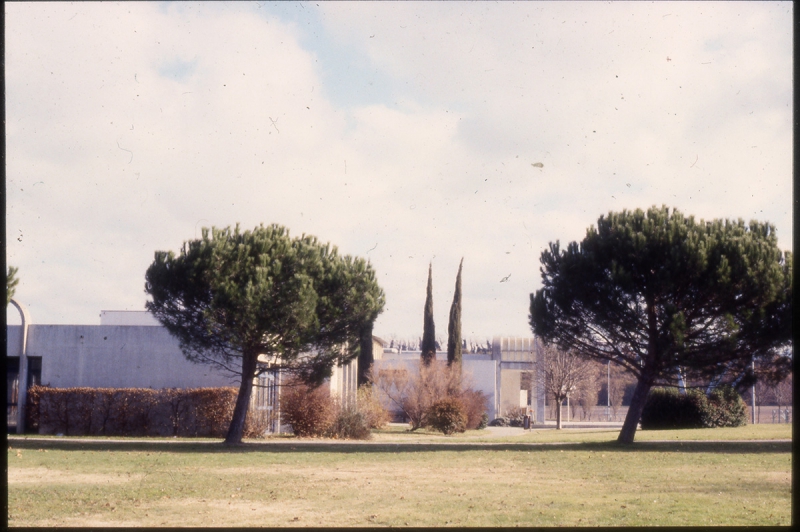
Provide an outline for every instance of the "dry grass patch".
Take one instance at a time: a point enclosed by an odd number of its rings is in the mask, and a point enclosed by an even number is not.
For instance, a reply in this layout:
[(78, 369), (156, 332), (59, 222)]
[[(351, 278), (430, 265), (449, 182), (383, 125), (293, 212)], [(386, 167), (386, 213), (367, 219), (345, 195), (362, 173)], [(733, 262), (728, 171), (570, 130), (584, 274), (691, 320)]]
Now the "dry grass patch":
[[(13, 526), (87, 526), (93, 523), (144, 526), (464, 526), (663, 526), (791, 524), (791, 445), (783, 444), (654, 443), (623, 447), (602, 443), (540, 446), (527, 444), (441, 446), (437, 445), (356, 445), (330, 444), (298, 445), (288, 442), (281, 444), (257, 444), (231, 450), (223, 447), (157, 446), (158, 451), (116, 450), (117, 442), (100, 451), (98, 446), (52, 444), (47, 453), (9, 450), (9, 475), (29, 479), (45, 470), (66, 475), (98, 475), (96, 484), (40, 484), (23, 482), (9, 483), (9, 524)], [(100, 484), (102, 478), (127, 476), (128, 472), (141, 475), (136, 482)]]
[(8, 474), (8, 485), (23, 484), (75, 484), (98, 485), (124, 484), (132, 481), (141, 480), (145, 475), (137, 473), (100, 474), (94, 473), (74, 473), (69, 471), (57, 470), (41, 467), (35, 467), (23, 469), (10, 468)]

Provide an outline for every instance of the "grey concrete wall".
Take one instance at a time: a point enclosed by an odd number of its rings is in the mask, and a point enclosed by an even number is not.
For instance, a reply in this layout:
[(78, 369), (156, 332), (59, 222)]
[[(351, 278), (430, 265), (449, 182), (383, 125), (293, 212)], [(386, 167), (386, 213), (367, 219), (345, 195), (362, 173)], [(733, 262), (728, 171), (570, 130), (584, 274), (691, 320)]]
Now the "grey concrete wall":
[[(141, 326), (67, 325), (31, 325), (29, 329), (28, 356), (42, 357), (42, 383), (57, 387), (105, 387), (118, 388), (139, 387), (156, 389), (174, 387), (184, 388), (197, 387), (237, 386), (236, 379), (212, 367), (189, 362), (180, 351), (178, 342), (163, 327)], [(9, 339), (18, 337), (20, 326), (8, 326)], [(9, 341), (8, 354), (12, 356), (12, 349), (16, 344)]]
[(22, 325), (9, 325), (7, 328), (7, 357), (20, 357), (22, 348)]

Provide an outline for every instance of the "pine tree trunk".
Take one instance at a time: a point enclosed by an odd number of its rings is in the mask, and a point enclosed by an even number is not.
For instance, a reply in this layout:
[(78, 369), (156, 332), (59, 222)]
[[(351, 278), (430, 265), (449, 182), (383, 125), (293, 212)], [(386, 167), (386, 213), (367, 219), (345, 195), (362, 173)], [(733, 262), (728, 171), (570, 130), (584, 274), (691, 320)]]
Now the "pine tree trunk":
[(230, 445), (241, 444), (246, 420), (247, 413), (249, 406), (257, 362), (258, 355), (254, 353), (244, 353), (242, 361), (242, 379), (239, 390), (230, 426), (226, 437), (224, 443)]
[(653, 378), (643, 376), (639, 380), (636, 387), (624, 422), (617, 441), (620, 443), (633, 443), (635, 434), (647, 399), (648, 394), (652, 386)]

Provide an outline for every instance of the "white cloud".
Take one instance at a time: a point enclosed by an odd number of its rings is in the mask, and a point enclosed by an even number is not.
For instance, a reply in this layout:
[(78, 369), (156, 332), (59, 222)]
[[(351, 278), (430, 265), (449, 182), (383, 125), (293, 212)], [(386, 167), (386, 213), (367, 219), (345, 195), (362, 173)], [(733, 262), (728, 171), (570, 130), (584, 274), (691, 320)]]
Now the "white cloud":
[(389, 3), (265, 4), (243, 3), (10, 4), (6, 6), (7, 261), (20, 267), (19, 296), (38, 323), (96, 323), (100, 309), (143, 309), (143, 275), (156, 249), (176, 249), (207, 225), (279, 223), (336, 244), (342, 252), (369, 257), (388, 296), (376, 333), (419, 336), (428, 262), (433, 261), (436, 318), (443, 335), (459, 259), (464, 256), (464, 331), (469, 335), (527, 334), (528, 294), (539, 286), (539, 255), (549, 241), (578, 240), (601, 213), (665, 203), (702, 218), (724, 217), (768, 219), (778, 226), (781, 247), (791, 249), (791, 5), (780, 3)]

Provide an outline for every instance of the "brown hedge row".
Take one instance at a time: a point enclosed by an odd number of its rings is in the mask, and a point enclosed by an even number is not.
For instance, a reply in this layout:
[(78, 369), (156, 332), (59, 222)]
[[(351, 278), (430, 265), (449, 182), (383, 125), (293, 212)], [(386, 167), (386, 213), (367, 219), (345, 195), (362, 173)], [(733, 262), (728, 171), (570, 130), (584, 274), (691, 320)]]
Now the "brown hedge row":
[[(133, 436), (225, 437), (231, 420), (238, 389), (225, 387), (217, 388), (173, 389), (55, 388), (35, 386), (28, 390), (26, 414), (26, 427), (41, 434)], [(268, 421), (265, 416), (249, 411), (245, 427), (245, 438), (263, 437)]]

